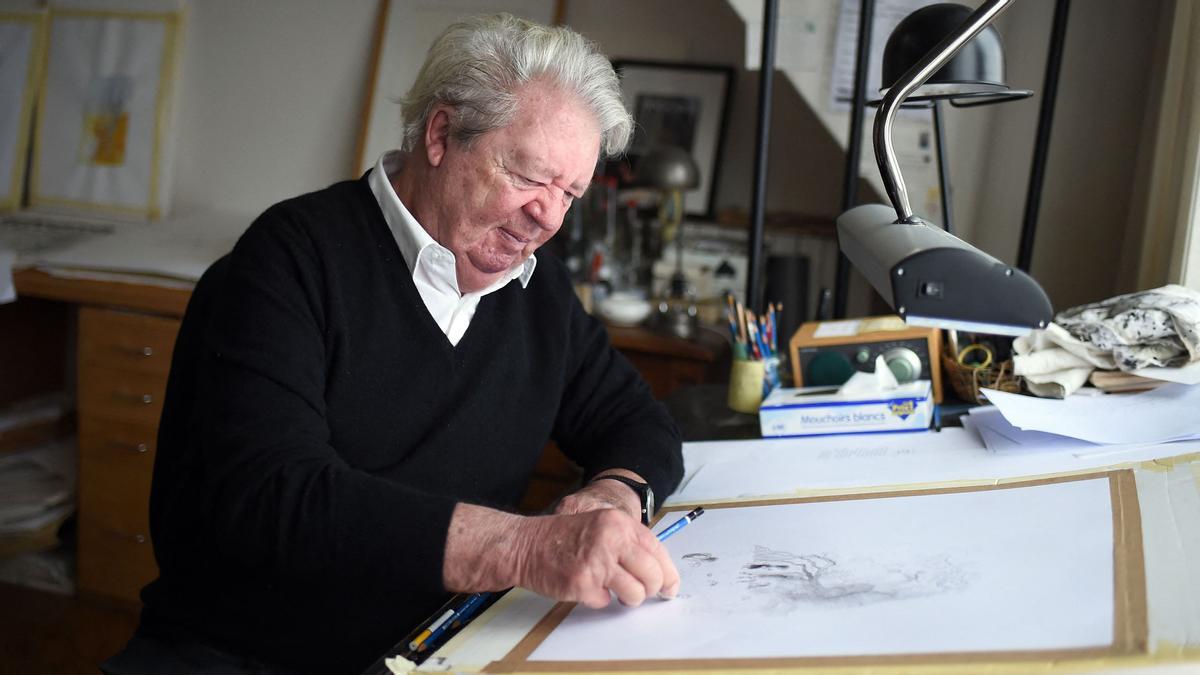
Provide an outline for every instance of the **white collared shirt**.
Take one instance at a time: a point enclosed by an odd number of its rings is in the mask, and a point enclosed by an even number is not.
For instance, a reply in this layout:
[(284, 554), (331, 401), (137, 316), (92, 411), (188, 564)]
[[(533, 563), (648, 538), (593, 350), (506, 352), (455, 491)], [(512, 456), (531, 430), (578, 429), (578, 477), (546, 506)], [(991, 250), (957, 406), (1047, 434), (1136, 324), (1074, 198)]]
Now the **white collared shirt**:
[(463, 294), (458, 289), (455, 254), (435, 241), (415, 219), (396, 194), (390, 179), (403, 169), (404, 154), (399, 151), (390, 151), (380, 157), (368, 179), (370, 187), (373, 192), (411, 274), (415, 285), (426, 307), (451, 344), (456, 346), (468, 328), (482, 297), (503, 287), (515, 279), (519, 279), (522, 288), (526, 287), (536, 266), (536, 257), (531, 255), (496, 282), (479, 291)]

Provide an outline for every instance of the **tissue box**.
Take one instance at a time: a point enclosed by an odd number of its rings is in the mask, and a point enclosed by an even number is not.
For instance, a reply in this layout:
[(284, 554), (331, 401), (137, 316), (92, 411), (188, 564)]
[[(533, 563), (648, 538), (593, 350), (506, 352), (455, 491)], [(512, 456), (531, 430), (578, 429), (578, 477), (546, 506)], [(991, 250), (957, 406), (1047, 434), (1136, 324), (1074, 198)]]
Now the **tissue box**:
[(759, 412), (762, 437), (777, 437), (853, 433), (916, 431), (928, 429), (932, 416), (931, 381), (919, 380), (898, 386), (888, 391), (861, 392), (848, 394), (825, 387), (791, 388), (777, 388), (762, 402)]

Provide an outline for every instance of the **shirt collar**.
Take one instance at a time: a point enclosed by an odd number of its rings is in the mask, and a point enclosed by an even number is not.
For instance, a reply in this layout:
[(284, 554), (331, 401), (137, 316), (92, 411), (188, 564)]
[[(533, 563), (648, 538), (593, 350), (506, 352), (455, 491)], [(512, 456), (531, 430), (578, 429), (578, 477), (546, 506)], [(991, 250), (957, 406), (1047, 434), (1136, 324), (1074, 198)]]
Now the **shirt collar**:
[[(396, 241), (410, 273), (414, 273), (421, 258), (420, 253), (429, 246), (442, 248), (416, 220), (397, 195), (390, 180), (403, 169), (405, 154), (397, 149), (382, 154), (368, 178), (369, 185), (380, 207), (386, 222)], [(527, 286), (537, 265), (536, 255), (531, 255), (505, 275), (479, 293), (486, 294), (498, 289), (514, 279), (518, 279), (523, 289)], [(452, 283), (457, 289), (457, 278)]]

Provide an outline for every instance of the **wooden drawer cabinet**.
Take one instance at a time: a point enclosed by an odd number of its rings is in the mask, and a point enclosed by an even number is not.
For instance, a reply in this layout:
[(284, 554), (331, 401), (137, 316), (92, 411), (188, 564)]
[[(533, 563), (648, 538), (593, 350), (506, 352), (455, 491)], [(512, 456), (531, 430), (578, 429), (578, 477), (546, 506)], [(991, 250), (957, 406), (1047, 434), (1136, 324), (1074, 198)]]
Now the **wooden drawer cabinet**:
[(154, 426), (130, 424), (81, 415), (79, 419), (79, 461), (80, 473), (88, 477), (79, 487), (79, 510), (97, 524), (103, 524), (115, 530), (128, 530), (131, 535), (149, 536), (148, 501), (153, 467), (155, 430)]
[(165, 376), (168, 372), (174, 343), (179, 327), (179, 320), (87, 307), (82, 307), (79, 312), (79, 360), (81, 364), (87, 363), (134, 372)]
[(136, 532), (115, 528), (93, 521), (86, 516), (81, 505), (78, 528), (77, 585), (81, 592), (103, 595), (132, 603), (138, 602), (140, 589), (158, 575), (149, 538)]
[(140, 589), (157, 575), (150, 539), (148, 506), (158, 424), (175, 337), (179, 327), (179, 320), (84, 306), (79, 311), (77, 400), (79, 425), (79, 526), (77, 579), (79, 590), (137, 602)]
[(77, 397), (79, 414), (91, 414), (107, 418), (156, 426), (161, 415), (162, 401), (165, 392), (167, 375), (146, 374), (127, 370), (85, 364), (81, 362), (78, 368), (79, 379)]

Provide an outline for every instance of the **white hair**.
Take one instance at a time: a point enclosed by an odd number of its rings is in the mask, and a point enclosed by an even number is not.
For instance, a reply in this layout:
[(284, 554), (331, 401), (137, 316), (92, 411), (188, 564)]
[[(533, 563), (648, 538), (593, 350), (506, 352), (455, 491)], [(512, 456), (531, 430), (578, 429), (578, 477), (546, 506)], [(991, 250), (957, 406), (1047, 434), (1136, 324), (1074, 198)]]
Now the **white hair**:
[(402, 149), (410, 151), (420, 145), (430, 113), (436, 104), (446, 104), (455, 109), (450, 121), (450, 134), (457, 140), (468, 145), (480, 134), (508, 125), (517, 111), (518, 101), (515, 93), (523, 84), (542, 79), (566, 92), (574, 94), (594, 115), (601, 131), (600, 151), (605, 158), (623, 153), (632, 135), (632, 119), (622, 103), (618, 78), (607, 58), (599, 52), (595, 44), (567, 27), (545, 26), (504, 13), (467, 18), (450, 26), (434, 41), (413, 87), (400, 101), (404, 135)]

